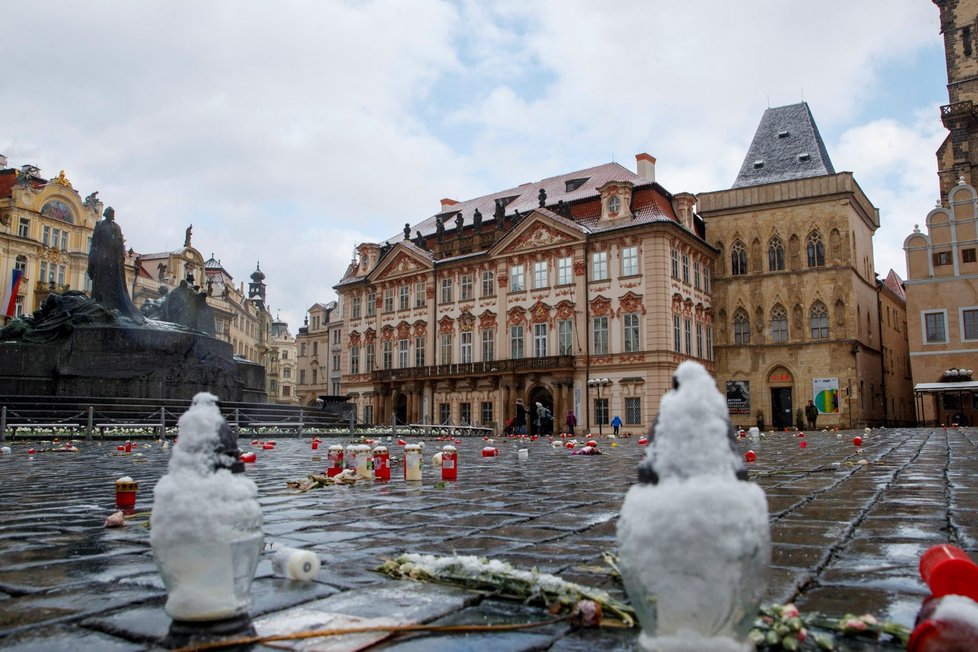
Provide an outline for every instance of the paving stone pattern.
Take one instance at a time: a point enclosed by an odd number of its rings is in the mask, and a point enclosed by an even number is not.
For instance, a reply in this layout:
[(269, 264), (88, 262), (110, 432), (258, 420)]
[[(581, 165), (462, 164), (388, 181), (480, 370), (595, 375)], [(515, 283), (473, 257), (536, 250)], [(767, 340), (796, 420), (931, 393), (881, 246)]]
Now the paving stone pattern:
[[(617, 513), (643, 451), (636, 438), (600, 439), (603, 456), (574, 456), (544, 440), (521, 443), (499, 437), (497, 458), (482, 458), (482, 439), (464, 439), (459, 446), (458, 481), (443, 483), (430, 461), (443, 442), (427, 439), (423, 483), (406, 484), (395, 467), (393, 481), (324, 488), (297, 495), (285, 482), (325, 469), (327, 445), (349, 441), (326, 437), (316, 452), (307, 439), (279, 438), (276, 450), (257, 450), (259, 460), (246, 471), (259, 486), (266, 540), (316, 551), (324, 566), (314, 582), (300, 583), (274, 577), (269, 559), (261, 561), (253, 590), (253, 616), (260, 630), (286, 620), (323, 613), (451, 624), (546, 620), (546, 610), (443, 586), (393, 581), (371, 570), (385, 558), (408, 552), (489, 556), (622, 594), (601, 560), (602, 551), (614, 551)], [(780, 433), (738, 444), (757, 453), (750, 476), (767, 491), (774, 554), (767, 600), (795, 601), (801, 609), (833, 615), (869, 613), (910, 626), (927, 589), (916, 572), (920, 554), (935, 543), (954, 542), (978, 560), (978, 430), (938, 428), (848, 432)], [(165, 471), (169, 451), (146, 441), (132, 454), (120, 454), (113, 443), (78, 442), (79, 453), (38, 452), (29, 460), (26, 450), (52, 444), (16, 442), (0, 464), (0, 647), (13, 650), (135, 650), (156, 648), (171, 622), (164, 612), (165, 593), (149, 548), (149, 532), (136, 516), (124, 529), (104, 529), (103, 521), (114, 509), (114, 479), (128, 474), (140, 483), (136, 512), (151, 510), (153, 485)], [(463, 635), (423, 634), (387, 638), (370, 649), (402, 652), (424, 650), (561, 651), (634, 649), (637, 630), (571, 630), (565, 623), (522, 631)], [(517, 446), (529, 448), (529, 461), (518, 461)], [(863, 436), (863, 446), (853, 446), (853, 435)], [(394, 441), (388, 444), (397, 458), (401, 451)]]

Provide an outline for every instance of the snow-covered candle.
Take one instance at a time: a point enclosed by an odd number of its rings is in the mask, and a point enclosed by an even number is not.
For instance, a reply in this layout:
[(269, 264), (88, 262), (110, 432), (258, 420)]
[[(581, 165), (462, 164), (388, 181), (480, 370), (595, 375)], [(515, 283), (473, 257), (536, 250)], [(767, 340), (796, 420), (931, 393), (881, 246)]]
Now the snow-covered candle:
[(205, 392), (195, 395), (190, 408), (178, 421), (179, 437), (169, 462), (168, 471), (155, 486), (150, 541), (169, 596), (164, 609), (176, 621), (214, 621), (246, 614), (251, 604), (250, 587), (263, 545), (262, 516), (255, 483), (243, 475), (235, 436), (220, 413), (215, 395)]
[(758, 485), (747, 482), (743, 463), (736, 449), (724, 397), (717, 391), (715, 381), (700, 364), (689, 361), (678, 366), (674, 378), (674, 389), (663, 397), (651, 440), (639, 470), (640, 484), (633, 486), (626, 495), (618, 526), (618, 542), (623, 580), (643, 629), (638, 642), (643, 650), (686, 650), (740, 651), (754, 649), (747, 636), (765, 589), (770, 558), (770, 538), (766, 497)]

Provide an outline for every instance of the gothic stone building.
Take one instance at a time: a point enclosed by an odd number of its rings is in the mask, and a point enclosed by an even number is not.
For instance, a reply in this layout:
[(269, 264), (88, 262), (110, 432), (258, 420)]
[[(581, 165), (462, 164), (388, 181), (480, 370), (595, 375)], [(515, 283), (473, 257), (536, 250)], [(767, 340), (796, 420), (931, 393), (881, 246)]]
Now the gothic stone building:
[(879, 299), (880, 284), (874, 272), (872, 237), (879, 225), (879, 213), (848, 171), (836, 173), (806, 103), (768, 109), (764, 114), (732, 189), (698, 194), (698, 209), (704, 220), (709, 243), (718, 251), (713, 288), (713, 304), (716, 315), (716, 361), (718, 386), (727, 393), (732, 420), (745, 426), (758, 422), (780, 428), (797, 424), (799, 411), (812, 399), (819, 409), (818, 427), (848, 427), (864, 423), (883, 423), (889, 402), (884, 381)]
[(713, 312), (710, 299), (710, 268), (716, 252), (704, 239), (703, 225), (694, 212), (694, 195), (670, 193), (655, 181), (655, 158), (641, 153), (637, 158), (637, 174), (614, 162), (460, 202), (443, 199), (441, 211), (387, 242), (360, 244), (357, 256), (335, 288), (340, 296), (347, 354), (342, 357), (342, 386), (356, 404), (359, 421), (370, 423), (413, 422), (502, 424), (514, 415), (517, 398), (531, 408), (537, 401), (552, 411), (559, 431), (572, 410), (582, 428), (597, 427), (620, 414), (626, 431), (646, 432), (677, 366), (683, 359), (696, 359), (713, 371)]

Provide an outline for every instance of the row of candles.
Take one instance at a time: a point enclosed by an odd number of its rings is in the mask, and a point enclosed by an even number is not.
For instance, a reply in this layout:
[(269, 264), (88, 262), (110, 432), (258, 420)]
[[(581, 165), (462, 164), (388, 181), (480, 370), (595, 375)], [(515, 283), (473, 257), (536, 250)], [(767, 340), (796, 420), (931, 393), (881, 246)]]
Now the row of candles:
[[(329, 446), (327, 456), (328, 460), (327, 477), (334, 477), (346, 470), (350, 470), (359, 478), (382, 480), (391, 480), (390, 454), (386, 446), (377, 446), (372, 449), (366, 444), (353, 444), (345, 448), (341, 445)], [(403, 469), (403, 478), (407, 481), (422, 481), (422, 446), (418, 444), (406, 444), (404, 448)], [(445, 445), (440, 453), (435, 456), (436, 462), (440, 462), (442, 480), (457, 480), (458, 458), (457, 449), (451, 445)]]

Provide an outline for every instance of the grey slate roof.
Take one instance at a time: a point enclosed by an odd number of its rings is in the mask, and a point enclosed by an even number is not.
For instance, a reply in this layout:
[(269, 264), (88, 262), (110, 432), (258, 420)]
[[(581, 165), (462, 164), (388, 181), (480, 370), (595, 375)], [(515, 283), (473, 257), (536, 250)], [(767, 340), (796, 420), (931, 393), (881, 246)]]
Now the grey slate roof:
[(802, 178), (835, 174), (834, 169), (807, 103), (802, 103), (767, 109), (762, 117), (739, 173), (732, 187), (739, 188)]

